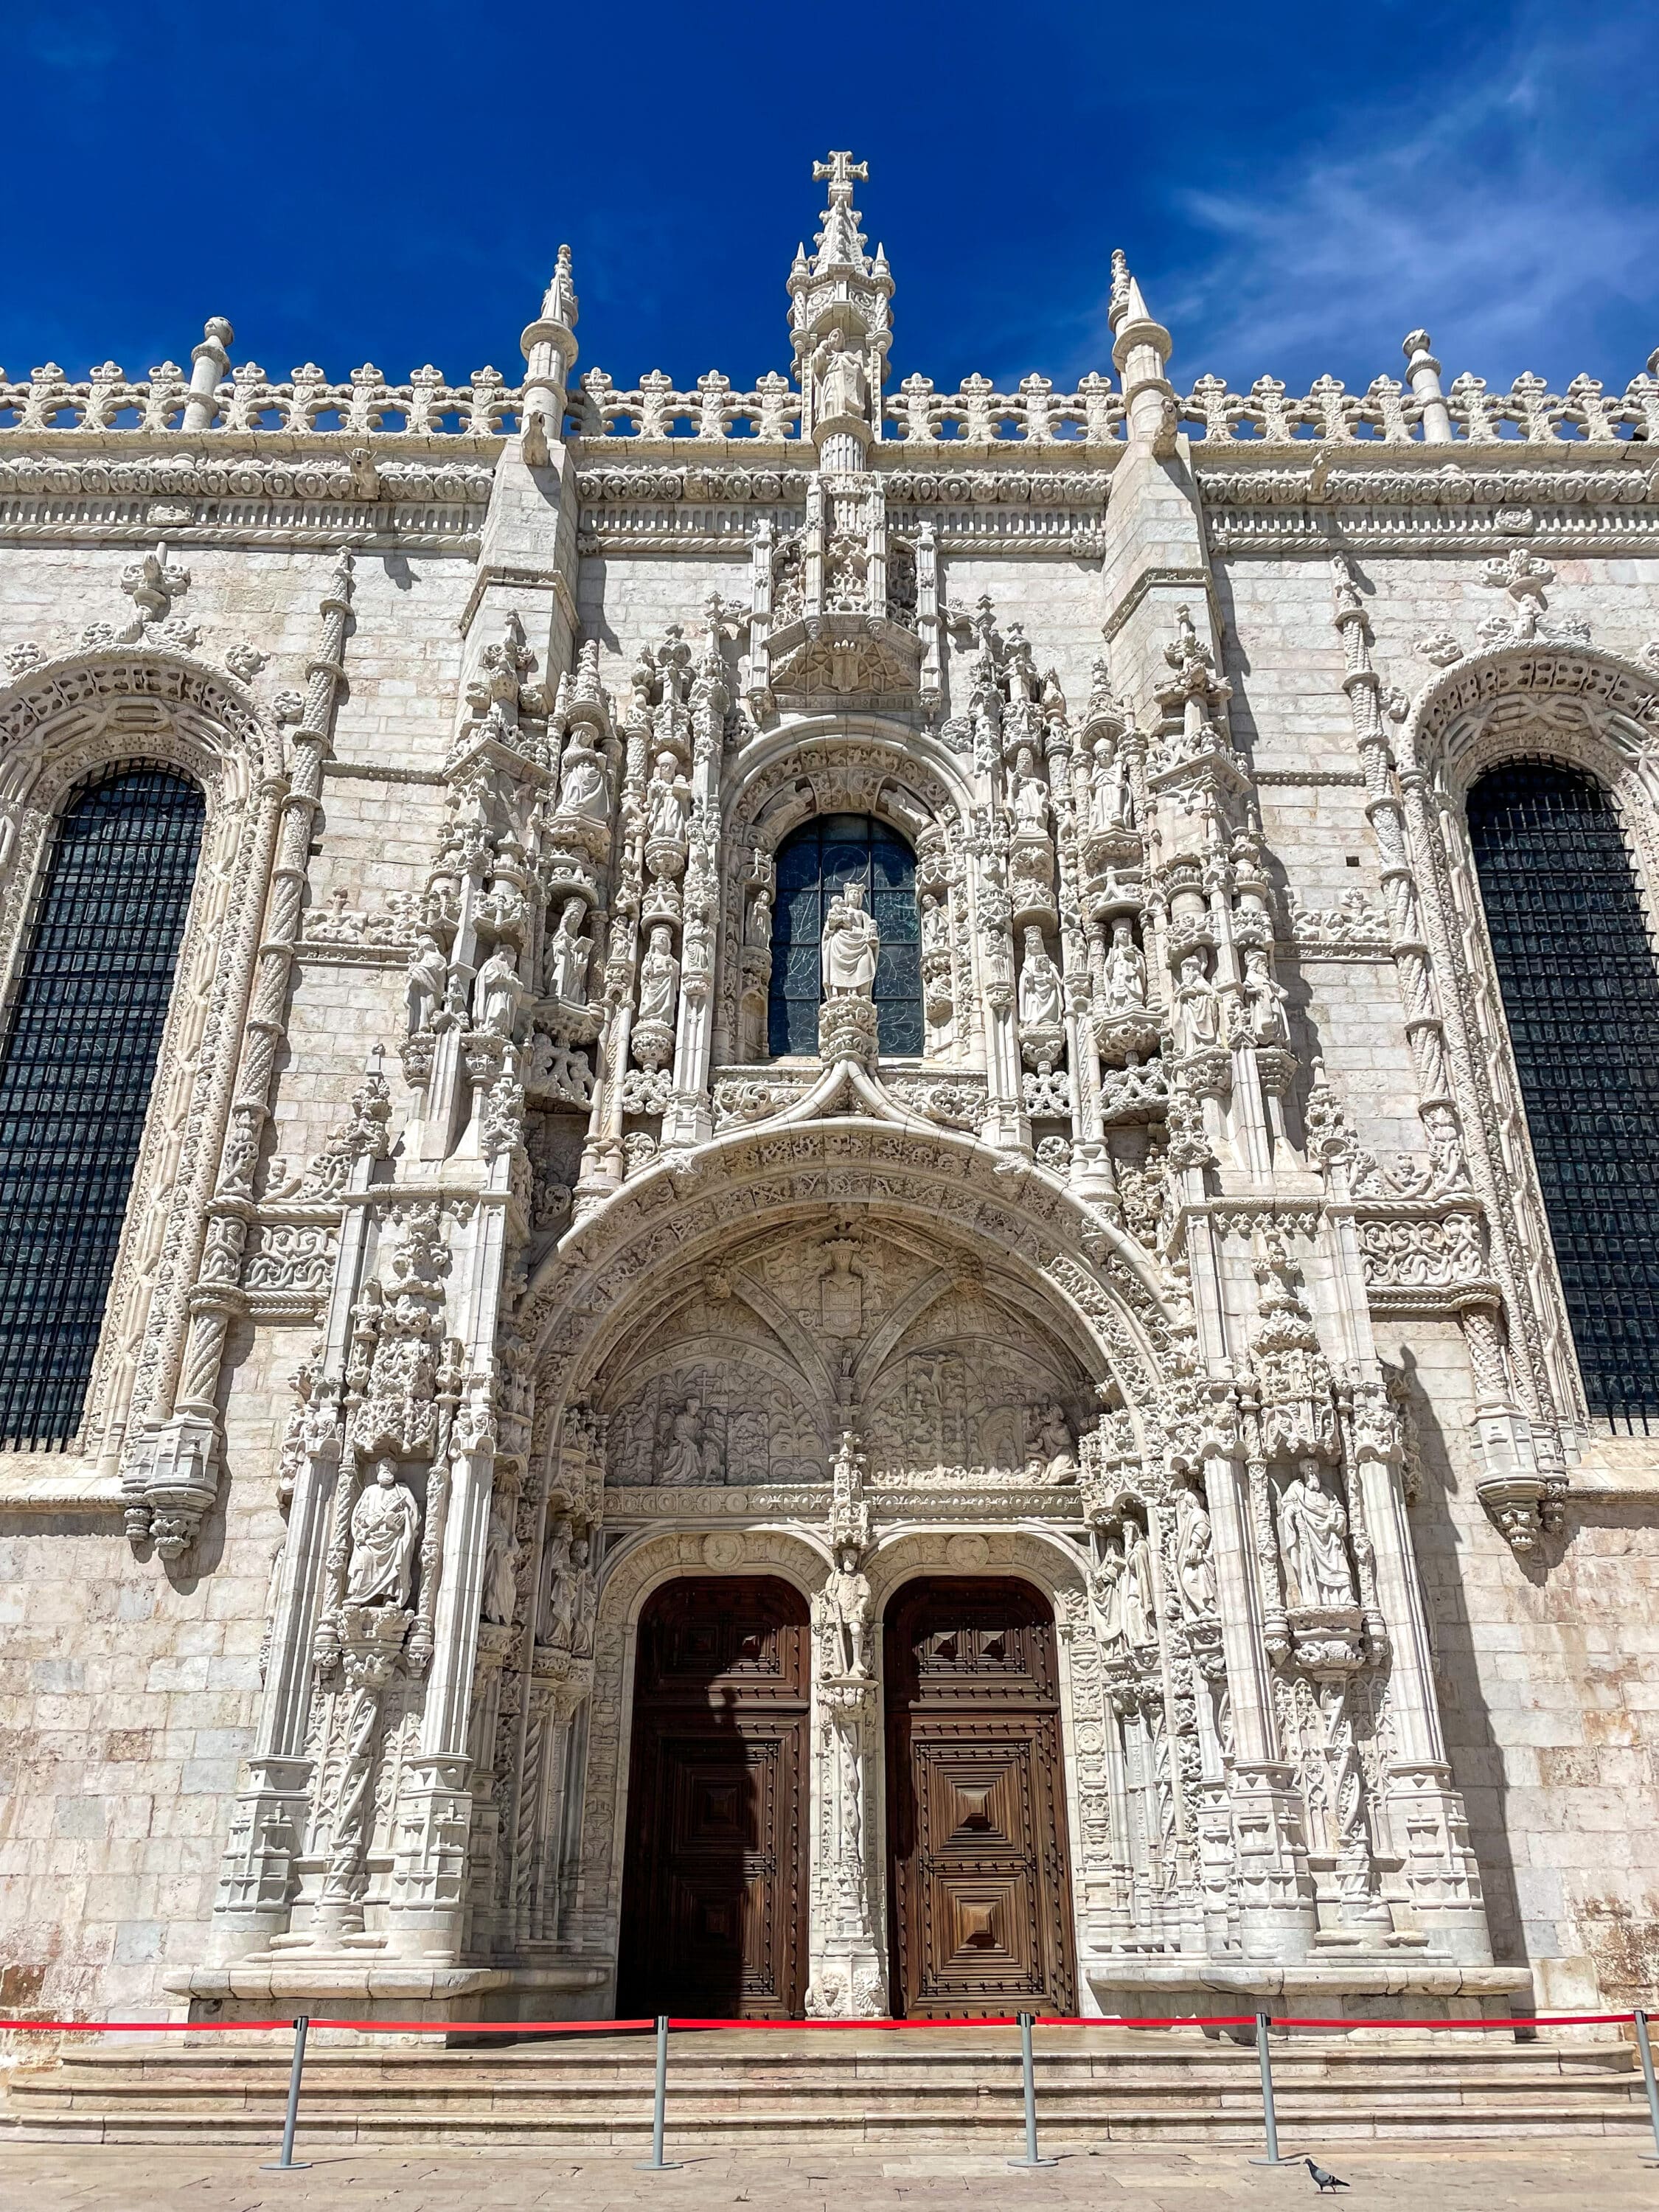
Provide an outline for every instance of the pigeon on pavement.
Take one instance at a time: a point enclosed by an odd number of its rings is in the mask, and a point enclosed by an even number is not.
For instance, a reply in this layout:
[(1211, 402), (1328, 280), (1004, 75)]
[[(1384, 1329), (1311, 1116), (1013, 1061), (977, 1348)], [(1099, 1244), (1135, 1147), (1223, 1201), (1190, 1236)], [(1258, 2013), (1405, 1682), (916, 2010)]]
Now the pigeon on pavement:
[(1351, 2185), (1308, 2157), (1304, 2161), (1321, 2193), (1347, 2188)]

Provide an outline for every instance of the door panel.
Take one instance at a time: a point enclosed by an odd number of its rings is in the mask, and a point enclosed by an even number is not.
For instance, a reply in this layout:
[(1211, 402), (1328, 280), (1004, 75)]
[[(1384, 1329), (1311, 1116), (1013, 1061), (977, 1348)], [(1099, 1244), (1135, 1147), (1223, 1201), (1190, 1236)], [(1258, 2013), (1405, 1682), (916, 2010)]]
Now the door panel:
[(1075, 2008), (1075, 1978), (1053, 1625), (1041, 1598), (1023, 1583), (977, 1581), (913, 1584), (899, 1593), (885, 1627), (891, 1931), (895, 2001), (910, 2015), (937, 2016), (1029, 2008), (1068, 2013)]
[(805, 1964), (802, 1801), (807, 1706), (805, 1604), (793, 1588), (769, 1577), (672, 1583), (649, 1600), (640, 1621), (617, 2002), (625, 2016), (665, 2012), (713, 2017), (787, 2017), (801, 2010)]

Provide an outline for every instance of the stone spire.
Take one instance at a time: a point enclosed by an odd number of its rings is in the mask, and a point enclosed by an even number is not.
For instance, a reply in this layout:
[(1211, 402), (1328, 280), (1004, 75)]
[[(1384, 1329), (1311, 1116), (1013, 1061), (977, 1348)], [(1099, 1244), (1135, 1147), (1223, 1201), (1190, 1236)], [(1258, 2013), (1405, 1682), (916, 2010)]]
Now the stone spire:
[(799, 247), (788, 277), (795, 374), (803, 394), (803, 436), (817, 441), (822, 465), (833, 470), (860, 469), (869, 446), (880, 435), (880, 395), (891, 333), (889, 305), (895, 286), (882, 246), (870, 258), (853, 198), (854, 181), (867, 179), (867, 163), (855, 162), (848, 151), (832, 151), (826, 161), (814, 162), (814, 179), (828, 183), (828, 199), (811, 258)]
[(526, 363), (522, 415), (528, 458), (534, 463), (548, 442), (561, 440), (568, 379), (579, 351), (574, 332), (579, 307), (573, 276), (571, 252), (568, 244), (559, 246), (555, 270), (544, 293), (540, 314), (521, 334), (520, 344)]
[(1173, 451), (1176, 431), (1175, 393), (1165, 373), (1173, 343), (1169, 331), (1152, 317), (1137, 280), (1130, 271), (1123, 251), (1114, 251), (1108, 319), (1114, 337), (1113, 361), (1121, 377), (1129, 437), (1150, 444), (1159, 454)]

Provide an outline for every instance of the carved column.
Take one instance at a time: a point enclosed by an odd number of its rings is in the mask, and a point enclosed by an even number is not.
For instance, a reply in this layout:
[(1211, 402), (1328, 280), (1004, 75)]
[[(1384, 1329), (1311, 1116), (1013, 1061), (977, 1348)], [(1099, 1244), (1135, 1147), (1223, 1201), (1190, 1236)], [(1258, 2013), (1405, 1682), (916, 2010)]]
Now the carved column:
[(304, 714), (291, 739), (292, 767), (287, 787), (268, 781), (260, 794), (259, 866), (262, 873), (275, 842), (269, 902), (228, 1131), (196, 1285), (190, 1293), (187, 1334), (169, 1419), (124, 1476), (130, 1534), (150, 1537), (162, 1559), (178, 1559), (190, 1550), (217, 1491), (218, 1385), (229, 1324), (246, 1308), (240, 1284), (242, 1257), (253, 1214), (253, 1188), (286, 1012), (294, 950), (298, 940), (309, 851), (337, 700), (345, 678), (342, 656), (350, 617), (352, 556), (343, 552), (322, 607), (319, 642), (308, 670)]
[(349, 1174), (321, 1352), (308, 1402), (295, 1417), (301, 1454), (275, 1587), (269, 1652), (253, 1747), (234, 1808), (209, 1942), (209, 1961), (223, 1963), (263, 1948), (289, 1926), (295, 1856), (302, 1846), (313, 1767), (307, 1749), (314, 1686), (313, 1644), (325, 1584), (324, 1565), (343, 1443), (343, 1410), (352, 1342), (352, 1320), (364, 1273), (371, 1221), (367, 1195), (376, 1161), (386, 1156), (387, 1088), (375, 1067), (362, 1091), (353, 1126), (355, 1156)]

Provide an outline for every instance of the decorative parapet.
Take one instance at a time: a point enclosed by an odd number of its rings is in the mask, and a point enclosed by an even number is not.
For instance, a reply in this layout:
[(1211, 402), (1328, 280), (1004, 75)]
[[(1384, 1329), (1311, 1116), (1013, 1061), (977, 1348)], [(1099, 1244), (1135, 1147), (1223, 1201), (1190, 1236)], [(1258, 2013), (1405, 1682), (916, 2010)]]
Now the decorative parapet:
[[(55, 362), (33, 369), (27, 382), (7, 381), (0, 372), (0, 430), (35, 434), (58, 431), (254, 432), (314, 434), (496, 437), (514, 428), (520, 392), (491, 367), (475, 370), (466, 385), (453, 386), (430, 365), (411, 372), (408, 383), (392, 386), (372, 363), (353, 370), (345, 383), (331, 383), (314, 363), (296, 368), (286, 382), (272, 383), (258, 363), (249, 361), (202, 394), (173, 362), (162, 362), (144, 380), (129, 380), (118, 364), (105, 362), (83, 380), (70, 380)], [(208, 419), (185, 419), (188, 410)]]
[[(322, 438), (496, 439), (517, 431), (524, 392), (489, 366), (455, 385), (428, 364), (399, 385), (368, 363), (337, 383), (311, 362), (275, 382), (252, 361), (198, 389), (179, 365), (165, 361), (140, 380), (107, 362), (77, 380), (49, 362), (20, 381), (0, 377), (0, 434), (130, 433)], [(1659, 380), (1651, 365), (1617, 394), (1583, 374), (1557, 395), (1531, 373), (1517, 377), (1507, 392), (1493, 392), (1474, 374), (1458, 375), (1444, 396), (1425, 399), (1388, 375), (1355, 393), (1328, 375), (1297, 397), (1279, 379), (1262, 375), (1242, 395), (1206, 374), (1175, 405), (1180, 426), (1194, 442), (1212, 448), (1436, 444), (1567, 447), (1659, 442)], [(907, 377), (883, 402), (884, 445), (915, 449), (1121, 445), (1125, 436), (1125, 403), (1108, 376), (1092, 372), (1068, 392), (1034, 372), (1006, 392), (976, 374), (950, 392), (921, 374)], [(714, 369), (684, 390), (658, 371), (623, 389), (596, 368), (570, 393), (568, 430), (585, 442), (649, 444), (670, 441), (751, 447), (800, 444), (801, 395), (775, 370), (744, 390)]]

